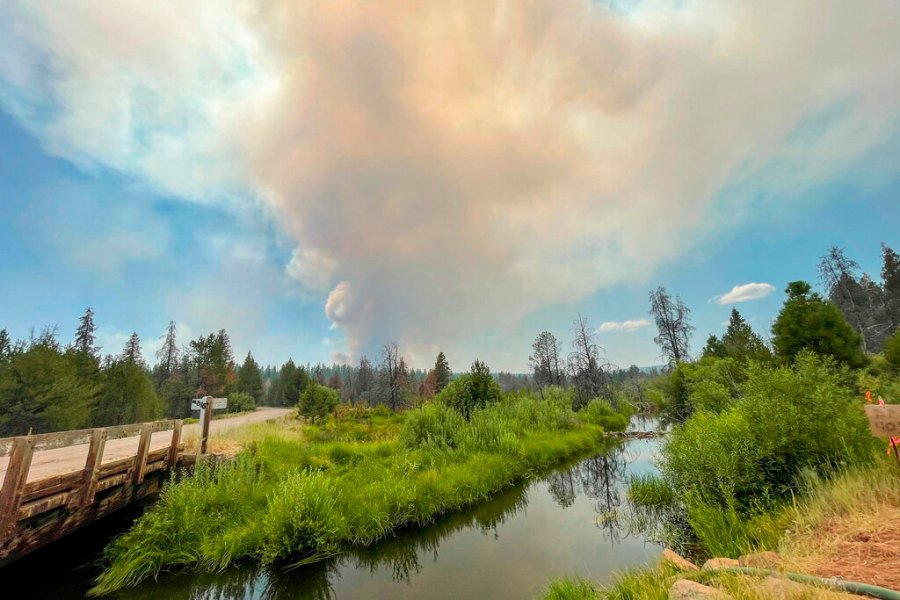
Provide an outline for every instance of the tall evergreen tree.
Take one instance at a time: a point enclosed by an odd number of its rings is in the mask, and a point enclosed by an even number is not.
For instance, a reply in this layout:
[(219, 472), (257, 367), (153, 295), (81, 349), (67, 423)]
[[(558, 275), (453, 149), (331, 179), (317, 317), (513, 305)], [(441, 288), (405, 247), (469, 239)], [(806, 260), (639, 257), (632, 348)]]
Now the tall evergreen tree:
[(740, 361), (749, 360), (767, 360), (771, 358), (771, 354), (760, 336), (756, 334), (736, 309), (733, 307), (726, 332), (721, 341), (726, 355)]
[(9, 335), (7, 329), (0, 330), (0, 363), (8, 362), (11, 359), (13, 351), (13, 346)]
[(883, 294), (887, 317), (890, 324), (887, 335), (891, 335), (893, 331), (900, 329), (900, 256), (886, 244), (882, 243), (883, 263), (881, 274)]
[(129, 338), (121, 356), (122, 360), (139, 365), (143, 365), (144, 363), (141, 352), (139, 335), (134, 331)]
[(76, 351), (99, 358), (99, 352), (100, 348), (95, 345), (96, 335), (96, 327), (94, 321), (94, 313), (91, 307), (88, 307), (80, 318), (79, 323), (73, 343), (73, 347)]
[(452, 374), (449, 364), (444, 353), (440, 351), (436, 358), (434, 369), (434, 393), (439, 393), (450, 381)]
[(256, 404), (261, 404), (263, 399), (263, 384), (262, 375), (258, 364), (253, 358), (249, 351), (238, 373), (237, 386), (238, 391), (248, 394), (253, 397)]
[[(139, 352), (135, 357), (125, 356), (120, 360), (114, 361), (103, 370), (102, 379), (102, 392), (93, 413), (93, 426), (104, 426), (144, 422), (158, 419), (162, 412), (162, 406), (159, 398), (153, 388), (152, 381), (140, 362)], [(130, 343), (126, 350), (133, 351)]]

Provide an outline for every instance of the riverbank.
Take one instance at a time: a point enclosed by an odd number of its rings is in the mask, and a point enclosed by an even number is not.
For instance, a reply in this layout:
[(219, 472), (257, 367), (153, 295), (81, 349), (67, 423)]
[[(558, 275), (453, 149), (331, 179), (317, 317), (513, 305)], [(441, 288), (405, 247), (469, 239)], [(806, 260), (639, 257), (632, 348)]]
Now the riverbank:
[[(900, 590), (900, 477), (894, 461), (882, 460), (872, 467), (855, 468), (829, 479), (816, 478), (811, 480), (796, 501), (768, 515), (766, 527), (779, 534), (769, 536), (773, 543), (752, 549), (776, 551), (780, 559), (776, 570), (814, 575), (823, 578), (835, 577)], [(675, 580), (686, 578), (702, 582), (735, 598), (779, 598), (757, 577), (680, 570), (665, 560), (656, 565), (621, 573), (610, 584), (602, 585), (580, 578), (562, 578), (551, 583), (540, 598), (544, 600), (631, 599), (667, 599)], [(849, 597), (823, 588), (794, 589), (808, 598), (826, 598)]]
[(251, 427), (243, 431), (245, 448), (232, 464), (215, 470), (201, 469), (193, 477), (167, 488), (159, 503), (107, 550), (108, 569), (99, 578), (95, 593), (104, 593), (157, 576), (161, 571), (194, 570), (216, 571), (239, 562), (302, 564), (326, 559), (347, 548), (367, 546), (402, 526), (427, 524), (442, 514), (471, 505), (567, 457), (603, 447), (603, 411), (574, 412), (562, 402), (544, 402), (525, 396), (509, 398), (473, 415), (470, 423), (448, 408), (431, 405), (395, 416), (384, 411), (347, 411), (317, 427), (293, 422)]

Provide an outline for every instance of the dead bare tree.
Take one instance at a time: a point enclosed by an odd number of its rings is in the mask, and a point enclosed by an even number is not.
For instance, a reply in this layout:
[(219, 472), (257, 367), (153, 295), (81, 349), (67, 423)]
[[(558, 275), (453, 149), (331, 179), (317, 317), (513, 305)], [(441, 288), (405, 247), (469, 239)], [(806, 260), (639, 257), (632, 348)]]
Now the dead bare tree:
[(534, 382), (541, 388), (548, 385), (564, 385), (565, 381), (564, 368), (562, 364), (561, 353), (562, 347), (556, 336), (549, 332), (545, 331), (539, 334), (532, 345), (532, 353), (529, 357), (529, 364), (533, 372)]
[(580, 313), (574, 322), (573, 329), (574, 338), (572, 344), (572, 351), (568, 357), (568, 366), (574, 390), (573, 407), (579, 409), (584, 406), (592, 399), (598, 397), (603, 397), (614, 403), (610, 379), (608, 371), (609, 363), (601, 357), (602, 349), (597, 342), (594, 331)]
[(689, 321), (690, 311), (678, 296), (674, 298), (661, 286), (649, 294), (651, 308), (649, 314), (654, 317), (658, 330), (658, 334), (653, 341), (661, 348), (662, 354), (671, 366), (689, 359), (689, 339), (694, 328)]

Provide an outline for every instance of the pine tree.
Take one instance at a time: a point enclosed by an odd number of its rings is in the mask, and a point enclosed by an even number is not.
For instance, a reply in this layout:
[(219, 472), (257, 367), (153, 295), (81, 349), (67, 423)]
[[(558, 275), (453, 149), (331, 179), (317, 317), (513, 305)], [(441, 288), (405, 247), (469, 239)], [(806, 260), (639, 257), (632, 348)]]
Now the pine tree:
[(771, 358), (771, 354), (760, 336), (756, 334), (736, 309), (732, 308), (729, 324), (725, 334), (722, 339), (722, 345), (726, 355), (740, 361), (749, 360), (767, 360)]
[(123, 351), (121, 358), (127, 362), (140, 365), (144, 364), (143, 358), (141, 352), (139, 335), (135, 332), (133, 332), (130, 337)]
[(786, 291), (788, 296), (773, 326), (773, 343), (779, 356), (787, 360), (792, 360), (803, 350), (809, 350), (822, 355), (830, 355), (852, 367), (859, 367), (866, 363), (861, 347), (861, 339), (847, 321), (838, 307), (822, 298), (817, 293), (811, 293), (811, 286), (805, 281), (796, 281), (788, 284)]
[(12, 358), (13, 349), (10, 337), (6, 328), (0, 330), (0, 363), (8, 362)]
[(886, 316), (889, 323), (888, 335), (900, 328), (900, 255), (882, 242), (883, 264), (881, 275)]
[(76, 331), (76, 335), (73, 343), (73, 347), (76, 351), (98, 358), (100, 347), (95, 346), (96, 334), (96, 328), (94, 322), (94, 314), (92, 308), (88, 307), (85, 312), (79, 320), (79, 326)]
[(449, 364), (442, 350), (437, 356), (434, 368), (435, 377), (434, 382), (434, 394), (439, 393), (450, 381), (452, 374)]
[(251, 395), (257, 405), (261, 404), (263, 399), (263, 384), (262, 375), (258, 364), (253, 358), (249, 351), (238, 373), (237, 380), (237, 391)]

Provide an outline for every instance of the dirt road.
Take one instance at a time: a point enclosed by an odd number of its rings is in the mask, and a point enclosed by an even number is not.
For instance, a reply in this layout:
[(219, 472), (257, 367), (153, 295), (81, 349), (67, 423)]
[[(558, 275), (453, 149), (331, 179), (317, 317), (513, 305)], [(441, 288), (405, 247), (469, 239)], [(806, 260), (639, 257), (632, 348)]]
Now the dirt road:
[[(83, 470), (90, 444), (83, 444), (55, 449), (35, 452), (27, 481), (34, 481), (48, 477)], [(255, 412), (230, 418), (213, 420), (210, 425), (211, 435), (223, 430), (237, 426), (280, 418), (294, 411), (289, 408), (259, 408)], [(106, 442), (102, 463), (105, 463), (136, 455), (139, 436), (135, 436)], [(150, 446), (150, 451), (170, 446), (172, 430), (152, 434)], [(199, 435), (200, 425), (196, 423), (183, 426), (182, 439), (191, 435)], [(8, 457), (0, 457), (0, 483), (3, 479), (9, 459)]]

